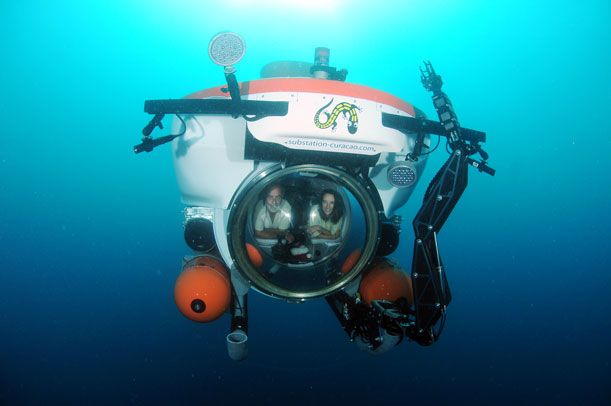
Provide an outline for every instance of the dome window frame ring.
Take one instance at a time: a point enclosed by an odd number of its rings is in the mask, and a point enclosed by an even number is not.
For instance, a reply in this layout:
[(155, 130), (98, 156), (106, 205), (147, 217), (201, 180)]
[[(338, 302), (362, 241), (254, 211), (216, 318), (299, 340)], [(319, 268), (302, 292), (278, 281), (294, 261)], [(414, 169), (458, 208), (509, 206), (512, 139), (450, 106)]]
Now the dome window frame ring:
[[(291, 301), (302, 301), (327, 296), (340, 290), (359, 276), (375, 255), (380, 237), (380, 229), (381, 213), (377, 205), (378, 196), (371, 193), (372, 186), (362, 180), (338, 168), (314, 164), (302, 164), (284, 167), (279, 164), (268, 168), (253, 178), (245, 187), (240, 189), (234, 197), (227, 225), (227, 243), (229, 251), (237, 270), (250, 284), (253, 288), (267, 295)], [(264, 277), (250, 262), (245, 245), (247, 228), (251, 205), (256, 204), (262, 190), (274, 182), (280, 180), (288, 175), (301, 173), (308, 172), (325, 176), (351, 193), (362, 209), (365, 226), (364, 245), (359, 259), (350, 271), (336, 281), (327, 286), (318, 289), (307, 291), (297, 291), (284, 288), (274, 284)]]

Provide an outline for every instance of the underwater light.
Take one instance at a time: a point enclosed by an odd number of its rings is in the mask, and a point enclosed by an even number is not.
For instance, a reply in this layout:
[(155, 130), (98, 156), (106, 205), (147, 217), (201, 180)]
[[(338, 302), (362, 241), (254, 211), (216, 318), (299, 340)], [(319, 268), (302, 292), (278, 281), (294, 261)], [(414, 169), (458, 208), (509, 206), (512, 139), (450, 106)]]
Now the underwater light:
[(224, 66), (226, 72), (231, 73), (236, 70), (232, 66), (241, 60), (245, 53), (246, 47), (242, 38), (237, 34), (233, 32), (221, 32), (214, 36), (209, 43), (208, 54), (213, 62), (218, 65)]
[(395, 187), (400, 188), (412, 186), (416, 182), (417, 178), (415, 167), (411, 163), (404, 161), (400, 161), (394, 163), (389, 166), (387, 173), (387, 178), (390, 184)]

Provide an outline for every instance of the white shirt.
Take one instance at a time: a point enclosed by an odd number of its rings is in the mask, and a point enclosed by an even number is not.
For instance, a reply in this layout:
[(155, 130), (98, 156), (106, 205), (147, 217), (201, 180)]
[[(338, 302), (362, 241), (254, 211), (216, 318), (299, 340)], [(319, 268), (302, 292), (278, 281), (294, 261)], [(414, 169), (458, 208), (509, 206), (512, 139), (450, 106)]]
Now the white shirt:
[(283, 200), (278, 211), (275, 213), (273, 221), (270, 214), (266, 207), (264, 202), (259, 202), (255, 210), (255, 218), (254, 216), (255, 223), (254, 227), (256, 231), (262, 231), (265, 229), (272, 229), (287, 230), (291, 225), (291, 205), (285, 200)]

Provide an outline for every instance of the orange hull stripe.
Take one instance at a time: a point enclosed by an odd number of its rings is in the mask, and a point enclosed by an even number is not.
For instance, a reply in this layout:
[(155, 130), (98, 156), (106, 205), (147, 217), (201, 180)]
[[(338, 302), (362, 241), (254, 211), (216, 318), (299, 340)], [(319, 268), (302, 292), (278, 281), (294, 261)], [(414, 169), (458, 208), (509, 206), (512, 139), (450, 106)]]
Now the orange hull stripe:
[[(305, 78), (273, 78), (271, 79), (264, 79), (239, 83), (240, 89), (242, 95), (251, 95), (264, 93), (285, 92), (294, 92), (327, 94), (369, 100), (378, 103), (394, 107), (411, 115), (415, 115), (414, 109), (412, 105), (388, 93), (365, 86), (330, 80)], [(221, 86), (213, 88), (207, 89), (189, 95), (185, 98), (192, 99), (199, 99), (211, 97), (230, 97), (228, 93), (222, 93), (221, 88), (227, 86)]]

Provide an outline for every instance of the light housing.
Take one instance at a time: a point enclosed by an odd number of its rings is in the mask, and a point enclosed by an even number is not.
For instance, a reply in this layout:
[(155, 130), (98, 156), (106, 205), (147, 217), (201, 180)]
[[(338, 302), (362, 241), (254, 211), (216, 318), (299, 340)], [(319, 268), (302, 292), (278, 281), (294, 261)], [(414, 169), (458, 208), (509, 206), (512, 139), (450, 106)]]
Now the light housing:
[(241, 60), (245, 54), (246, 48), (244, 41), (237, 33), (226, 31), (228, 32), (221, 32), (214, 36), (209, 42), (208, 51), (209, 56), (215, 64), (225, 67), (225, 72), (232, 73), (236, 70), (232, 67)]
[(390, 185), (397, 188), (404, 188), (413, 186), (417, 180), (417, 172), (415, 166), (411, 162), (407, 161), (398, 161), (393, 163), (388, 167), (387, 172), (387, 179)]

